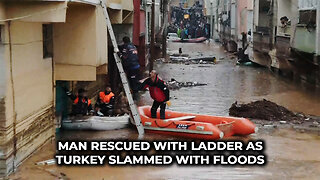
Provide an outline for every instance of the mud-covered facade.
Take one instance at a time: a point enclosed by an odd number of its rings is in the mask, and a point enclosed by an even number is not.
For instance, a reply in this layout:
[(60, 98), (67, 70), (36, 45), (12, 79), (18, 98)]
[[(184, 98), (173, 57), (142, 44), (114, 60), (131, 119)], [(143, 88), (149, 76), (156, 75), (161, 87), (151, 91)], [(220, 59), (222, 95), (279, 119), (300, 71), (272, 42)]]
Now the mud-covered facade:
[[(89, 97), (94, 97), (98, 91), (102, 89), (109, 83), (108, 66), (108, 48), (111, 44), (108, 39), (103, 12), (98, 0), (70, 1), (42, 1), (0, 1), (0, 28), (1, 32), (0, 45), (0, 177), (5, 176), (14, 170), (24, 160), (49, 140), (54, 138), (57, 121), (63, 114), (67, 114), (67, 101), (62, 87), (66, 87), (75, 92), (81, 87), (88, 90)], [(133, 12), (133, 1), (113, 0), (106, 3), (113, 24), (127, 24), (122, 30), (132, 34)]]

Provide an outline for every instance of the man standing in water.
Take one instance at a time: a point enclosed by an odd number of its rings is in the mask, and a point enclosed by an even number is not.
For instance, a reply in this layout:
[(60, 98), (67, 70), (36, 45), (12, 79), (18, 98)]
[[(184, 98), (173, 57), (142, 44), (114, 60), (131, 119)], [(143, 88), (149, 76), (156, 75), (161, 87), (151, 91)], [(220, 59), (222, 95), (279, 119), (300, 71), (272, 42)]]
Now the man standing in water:
[(155, 70), (152, 70), (149, 75), (149, 78), (145, 79), (141, 85), (140, 88), (141, 89), (149, 88), (149, 92), (151, 97), (154, 101), (152, 106), (151, 109), (151, 117), (153, 118), (157, 118), (156, 114), (157, 112), (158, 107), (160, 106), (160, 119), (165, 119), (165, 114), (166, 102), (169, 101), (169, 90), (168, 88), (161, 79), (159, 79), (158, 75)]

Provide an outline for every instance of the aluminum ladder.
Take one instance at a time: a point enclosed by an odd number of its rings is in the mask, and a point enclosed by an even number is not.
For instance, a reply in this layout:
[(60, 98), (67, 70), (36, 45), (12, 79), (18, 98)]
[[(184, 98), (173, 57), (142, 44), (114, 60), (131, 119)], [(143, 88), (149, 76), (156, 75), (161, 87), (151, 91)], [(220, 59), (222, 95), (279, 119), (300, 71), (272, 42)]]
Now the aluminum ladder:
[(130, 89), (127, 78), (122, 65), (121, 59), (118, 55), (119, 49), (118, 50), (118, 45), (115, 37), (111, 23), (107, 10), (106, 5), (103, 1), (104, 0), (100, 0), (100, 4), (103, 10), (104, 16), (105, 16), (107, 28), (109, 33), (112, 44), (114, 48), (114, 53), (113, 53), (119, 72), (120, 76), (129, 104), (133, 118), (139, 134), (139, 138), (142, 138), (144, 134), (144, 128), (141, 122), (141, 119), (136, 106), (133, 100), (132, 95), (130, 91)]

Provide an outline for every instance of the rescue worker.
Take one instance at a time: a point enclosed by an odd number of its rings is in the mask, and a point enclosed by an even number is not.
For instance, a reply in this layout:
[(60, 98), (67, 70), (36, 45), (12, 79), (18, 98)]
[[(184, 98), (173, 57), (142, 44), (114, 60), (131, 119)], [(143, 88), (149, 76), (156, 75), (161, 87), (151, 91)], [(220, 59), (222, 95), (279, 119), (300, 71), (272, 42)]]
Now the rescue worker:
[(93, 113), (92, 105), (91, 104), (91, 100), (86, 97), (86, 90), (85, 90), (82, 88), (81, 88), (77, 91), (79, 92), (75, 95), (70, 91), (66, 91), (67, 96), (72, 100), (73, 100), (72, 108), (72, 112), (71, 115), (87, 115), (90, 113), (88, 112)]
[(130, 87), (134, 93), (138, 91), (139, 81), (138, 83), (139, 75), (139, 69), (140, 67), (138, 55), (136, 47), (132, 44), (129, 37), (125, 36), (124, 38), (123, 36), (123, 43), (125, 43), (121, 46), (120, 47), (120, 56), (122, 60), (124, 69), (126, 72), (129, 82)]
[(112, 91), (111, 87), (106, 87), (105, 91), (100, 92), (98, 95), (97, 100), (95, 105), (95, 109), (98, 115), (103, 116), (111, 116), (113, 115), (115, 100), (115, 96), (113, 92)]
[(158, 76), (158, 75), (155, 70), (152, 70), (149, 75), (149, 78), (145, 79), (140, 85), (140, 89), (142, 89), (149, 88), (149, 92), (151, 97), (154, 101), (152, 106), (151, 109), (151, 117), (153, 118), (157, 118), (156, 115), (157, 110), (159, 107), (160, 105), (160, 119), (165, 119), (165, 110), (167, 101), (169, 101), (169, 90), (167, 86), (164, 83)]

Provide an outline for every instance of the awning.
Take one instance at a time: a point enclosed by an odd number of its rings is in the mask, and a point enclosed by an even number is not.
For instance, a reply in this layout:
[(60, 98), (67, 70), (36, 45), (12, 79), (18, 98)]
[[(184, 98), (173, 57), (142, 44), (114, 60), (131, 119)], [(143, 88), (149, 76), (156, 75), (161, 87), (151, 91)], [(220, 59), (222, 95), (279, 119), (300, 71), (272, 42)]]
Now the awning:
[(123, 10), (132, 11), (134, 10), (133, 1), (123, 0), (122, 1), (122, 8)]
[(107, 3), (107, 7), (111, 9), (118, 10), (122, 10), (133, 11), (134, 7), (133, 5), (133, 1), (131, 0), (108, 0)]
[(122, 8), (122, 0), (107, 0), (106, 3), (107, 7), (111, 9), (117, 10), (121, 10)]

